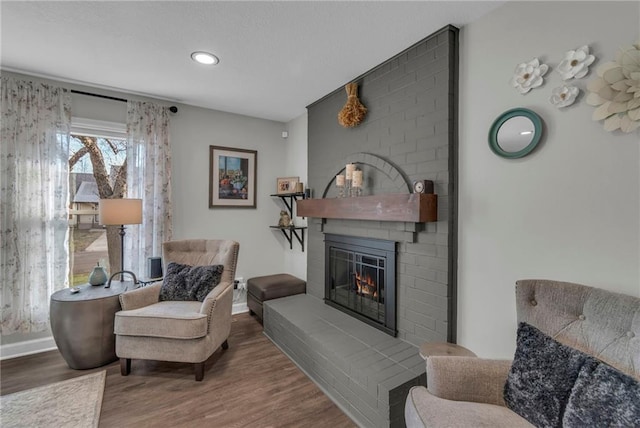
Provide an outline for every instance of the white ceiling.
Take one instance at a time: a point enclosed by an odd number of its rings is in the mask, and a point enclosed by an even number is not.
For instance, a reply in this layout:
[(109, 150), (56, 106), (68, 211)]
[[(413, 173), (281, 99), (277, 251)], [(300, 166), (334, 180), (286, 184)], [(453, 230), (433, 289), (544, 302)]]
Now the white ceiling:
[[(304, 113), (306, 106), (448, 24), (463, 26), (505, 2), (501, 1), (342, 1), (338, 2), (320, 1), (225, 1), (2, 1), (0, 5), (1, 25), (1, 46), (0, 65), (2, 69), (153, 97), (198, 106), (256, 117), (286, 122)], [(196, 50), (210, 51), (220, 57), (220, 64), (213, 68), (192, 62), (189, 55)]]

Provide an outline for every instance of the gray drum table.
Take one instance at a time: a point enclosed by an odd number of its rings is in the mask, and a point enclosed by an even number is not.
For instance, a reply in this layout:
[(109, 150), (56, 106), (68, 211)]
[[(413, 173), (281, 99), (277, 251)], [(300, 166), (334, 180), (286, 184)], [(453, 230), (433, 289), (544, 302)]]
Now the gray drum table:
[(136, 286), (130, 281), (112, 281), (111, 287), (84, 285), (79, 286), (80, 292), (72, 294), (69, 287), (53, 293), (50, 300), (50, 317), (52, 331), (57, 347), (70, 368), (75, 369), (88, 369), (97, 367), (107, 364), (116, 360), (114, 326), (115, 313), (121, 309), (119, 295), (128, 289), (132, 289)]

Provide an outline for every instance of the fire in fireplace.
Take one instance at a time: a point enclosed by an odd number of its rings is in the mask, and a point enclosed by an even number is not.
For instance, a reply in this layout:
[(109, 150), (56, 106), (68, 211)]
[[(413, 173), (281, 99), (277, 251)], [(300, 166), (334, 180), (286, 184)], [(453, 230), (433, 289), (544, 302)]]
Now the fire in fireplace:
[(396, 261), (396, 242), (384, 240), (329, 234), (325, 234), (325, 302), (330, 305), (393, 336), (397, 335), (396, 324)]
[(355, 274), (355, 285), (357, 289), (357, 294), (361, 296), (368, 296), (376, 299), (378, 295), (378, 288), (375, 281), (368, 275), (364, 275), (357, 272)]

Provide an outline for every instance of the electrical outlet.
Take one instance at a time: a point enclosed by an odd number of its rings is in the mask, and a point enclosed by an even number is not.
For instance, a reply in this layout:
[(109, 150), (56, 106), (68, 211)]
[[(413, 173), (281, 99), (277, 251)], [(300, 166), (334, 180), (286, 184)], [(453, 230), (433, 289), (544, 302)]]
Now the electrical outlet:
[(242, 277), (236, 277), (235, 280), (236, 281), (239, 283), (243, 283), (244, 282), (244, 278)]

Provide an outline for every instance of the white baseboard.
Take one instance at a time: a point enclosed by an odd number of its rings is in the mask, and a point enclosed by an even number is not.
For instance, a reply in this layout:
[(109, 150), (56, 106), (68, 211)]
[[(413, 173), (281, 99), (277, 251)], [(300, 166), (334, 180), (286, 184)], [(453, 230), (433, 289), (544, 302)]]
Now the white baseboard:
[(246, 302), (242, 302), (238, 303), (234, 303), (233, 305), (232, 312), (233, 315), (241, 313), (244, 313), (249, 311), (249, 309)]
[(2, 360), (24, 356), (43, 352), (58, 349), (52, 336), (43, 338), (8, 344), (0, 345), (0, 360)]

